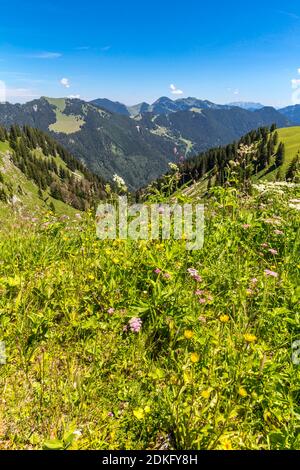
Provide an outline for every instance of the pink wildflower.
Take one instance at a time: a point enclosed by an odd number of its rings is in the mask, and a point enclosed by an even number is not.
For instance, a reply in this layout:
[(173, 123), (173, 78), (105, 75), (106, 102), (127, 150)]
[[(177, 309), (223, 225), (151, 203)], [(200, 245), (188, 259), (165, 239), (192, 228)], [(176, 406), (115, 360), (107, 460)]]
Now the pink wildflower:
[(263, 272), (265, 272), (266, 276), (268, 276), (276, 278), (278, 277), (278, 273), (275, 272), (268, 269), (267, 269)]
[(107, 311), (110, 315), (114, 313), (115, 311), (115, 309), (111, 307), (111, 309), (110, 307)]
[(160, 274), (161, 272), (162, 271), (158, 268), (157, 267), (154, 271), (155, 274)]
[(276, 229), (275, 231), (274, 229), (274, 234), (279, 235), (284, 235), (284, 232), (280, 230)]
[(268, 248), (269, 244), (267, 243), (263, 243), (262, 242), (261, 247), (266, 248)]
[(129, 322), (130, 330), (135, 333), (139, 333), (140, 329), (141, 331), (142, 324), (142, 320), (139, 318), (133, 317)]
[(275, 249), (270, 249), (268, 250), (271, 254), (276, 255), (278, 254), (278, 251)]
[(191, 277), (198, 282), (202, 282), (202, 279), (197, 270), (193, 268), (189, 268), (187, 271), (189, 275), (190, 274)]
[(200, 304), (205, 304), (206, 303), (206, 299), (204, 298), (200, 298), (199, 301)]
[(244, 224), (243, 223), (242, 228), (246, 230), (250, 228), (252, 226), (249, 224)]
[(192, 277), (196, 275), (198, 275), (198, 271), (197, 270), (193, 268), (189, 268), (187, 271)]
[(204, 294), (204, 291), (202, 290), (196, 290), (195, 293), (195, 295), (200, 296)]
[(252, 278), (251, 280), (251, 284), (256, 285), (258, 283), (258, 279), (256, 278)]
[(171, 278), (171, 275), (168, 273), (164, 273), (163, 276), (164, 278), (169, 279)]

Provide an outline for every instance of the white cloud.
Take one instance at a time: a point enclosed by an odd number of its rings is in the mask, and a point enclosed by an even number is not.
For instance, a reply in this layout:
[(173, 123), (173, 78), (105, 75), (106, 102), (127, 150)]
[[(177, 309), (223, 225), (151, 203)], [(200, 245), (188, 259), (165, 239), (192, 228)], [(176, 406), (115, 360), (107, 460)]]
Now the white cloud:
[(102, 47), (101, 50), (102, 51), (104, 52), (110, 50), (111, 48), (111, 46), (109, 45)]
[(62, 78), (60, 81), (61, 85), (62, 85), (66, 88), (70, 88), (70, 83), (68, 78)]
[(289, 16), (291, 18), (298, 20), (300, 19), (300, 16), (292, 12), (279, 10), (275, 10), (279, 13), (283, 15)]
[(240, 90), (237, 88), (233, 89), (229, 87), (228, 86), (227, 91), (233, 94), (234, 95), (238, 95), (240, 94)]
[(77, 94), (73, 95), (69, 95), (68, 98), (73, 99), (80, 99), (80, 94)]
[(291, 82), (293, 90), (294, 89), (298, 89), (296, 88), (300, 87), (300, 79), (292, 79)]
[(62, 54), (57, 52), (52, 52), (47, 51), (39, 53), (33, 54), (32, 54), (26, 57), (40, 59), (53, 59), (58, 58), (62, 56)]
[(177, 95), (182, 95), (183, 93), (183, 91), (177, 88), (174, 84), (170, 84), (170, 89), (172, 94)]
[(39, 97), (39, 95), (38, 95), (30, 89), (24, 88), (6, 88), (5, 91), (5, 100), (2, 101), (6, 100), (15, 102), (20, 100), (22, 101)]
[(300, 73), (300, 68), (297, 69), (298, 73), (299, 75)]

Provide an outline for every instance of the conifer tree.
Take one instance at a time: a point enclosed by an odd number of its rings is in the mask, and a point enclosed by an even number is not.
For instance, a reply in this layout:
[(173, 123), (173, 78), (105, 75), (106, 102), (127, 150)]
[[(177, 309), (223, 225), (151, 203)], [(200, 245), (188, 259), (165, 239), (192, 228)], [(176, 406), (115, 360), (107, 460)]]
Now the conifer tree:
[(285, 156), (285, 146), (281, 141), (278, 147), (275, 159), (275, 164), (277, 168), (281, 166), (283, 164)]

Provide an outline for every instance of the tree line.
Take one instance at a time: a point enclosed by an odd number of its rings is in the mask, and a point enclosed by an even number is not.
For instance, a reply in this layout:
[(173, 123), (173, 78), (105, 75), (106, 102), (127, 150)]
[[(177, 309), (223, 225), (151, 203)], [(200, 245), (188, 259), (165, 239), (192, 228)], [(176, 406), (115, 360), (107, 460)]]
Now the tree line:
[[(249, 181), (253, 176), (262, 172), (265, 174), (272, 171), (277, 170), (276, 177), (278, 180), (284, 178), (291, 181), (295, 178), (299, 171), (300, 167), (300, 161), (299, 154), (297, 154), (288, 168), (285, 174), (282, 174), (281, 168), (285, 160), (285, 145), (279, 139), (275, 123), (270, 127), (262, 127), (248, 133), (239, 140), (223, 147), (218, 147), (210, 149), (179, 164), (179, 174), (177, 179), (174, 183), (174, 191), (187, 184), (194, 183), (198, 181), (206, 175), (208, 179), (208, 190), (213, 186), (222, 186), (226, 184), (230, 184), (230, 179), (233, 173), (232, 168), (237, 172), (236, 168), (238, 165), (239, 181)], [(165, 184), (165, 175), (152, 184), (149, 189), (164, 190)], [(251, 149), (250, 153), (242, 159), (240, 157), (240, 148), (246, 148)], [(136, 193), (137, 201), (148, 193), (148, 189), (142, 189)]]

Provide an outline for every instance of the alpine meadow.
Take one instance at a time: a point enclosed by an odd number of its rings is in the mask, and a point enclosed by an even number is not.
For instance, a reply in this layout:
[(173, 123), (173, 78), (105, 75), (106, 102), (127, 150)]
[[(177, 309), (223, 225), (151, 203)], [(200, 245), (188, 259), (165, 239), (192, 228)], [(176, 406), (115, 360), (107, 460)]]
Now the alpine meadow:
[[(113, 6), (89, 0), (83, 8), (68, 1), (24, 4), (17, 0), (14, 20), (9, 5), (3, 6), (0, 53), (0, 466), (22, 451), (55, 451), (36, 453), (42, 463), (64, 451), (97, 451), (94, 462), (129, 465), (134, 451), (146, 451), (139, 456), (166, 455), (172, 465), (193, 454), (200, 465), (203, 451), (262, 451), (269, 451), (300, 450), (300, 90), (298, 46), (300, 35), (300, 6), (292, 0), (286, 13), (278, 0), (254, 2), (255, 10), (245, 17), (237, 0), (209, 5), (191, 0), (182, 11), (179, 2), (154, 2), (150, 9), (134, 0), (129, 10), (122, 1)], [(60, 20), (54, 36), (44, 18)], [(275, 60), (278, 77), (272, 76), (267, 65)], [(232, 453), (221, 454), (222, 463)], [(94, 458), (85, 452), (86, 462)]]

